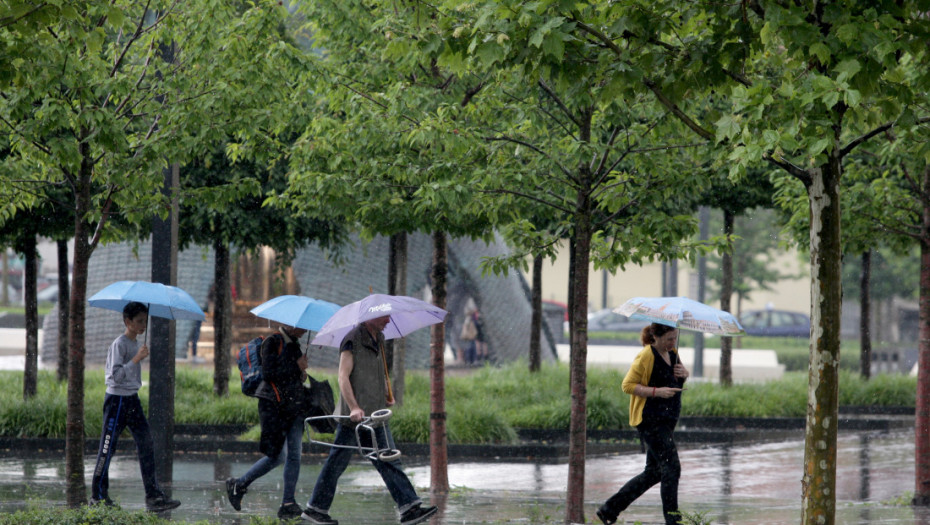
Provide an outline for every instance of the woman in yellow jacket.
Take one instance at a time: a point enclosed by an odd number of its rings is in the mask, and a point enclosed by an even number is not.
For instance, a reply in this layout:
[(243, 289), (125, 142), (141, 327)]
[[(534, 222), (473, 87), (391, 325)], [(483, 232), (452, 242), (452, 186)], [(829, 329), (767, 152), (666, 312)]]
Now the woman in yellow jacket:
[(622, 384), (622, 390), (631, 396), (630, 407), (630, 424), (638, 430), (647, 455), (645, 469), (638, 475), (630, 480), (598, 509), (596, 514), (604, 525), (616, 523), (618, 515), (640, 496), (657, 483), (661, 483), (661, 497), (666, 525), (678, 524), (678, 484), (681, 470), (676, 446), (673, 439), (673, 432), (679, 417), (681, 405), (681, 391), (689, 373), (678, 357), (676, 346), (678, 330), (673, 327), (654, 323), (642, 329), (641, 338), (644, 348), (636, 357)]

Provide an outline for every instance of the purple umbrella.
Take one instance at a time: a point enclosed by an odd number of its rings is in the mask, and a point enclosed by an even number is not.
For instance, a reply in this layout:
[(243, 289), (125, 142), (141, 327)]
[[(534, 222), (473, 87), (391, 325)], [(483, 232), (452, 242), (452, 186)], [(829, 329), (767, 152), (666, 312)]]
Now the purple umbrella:
[(323, 326), (312, 341), (312, 344), (339, 347), (347, 333), (359, 324), (365, 321), (389, 315), (390, 319), (383, 332), (385, 339), (393, 339), (403, 337), (414, 331), (424, 327), (442, 322), (446, 316), (447, 311), (424, 301), (411, 297), (380, 294), (373, 294), (347, 305), (338, 310)]

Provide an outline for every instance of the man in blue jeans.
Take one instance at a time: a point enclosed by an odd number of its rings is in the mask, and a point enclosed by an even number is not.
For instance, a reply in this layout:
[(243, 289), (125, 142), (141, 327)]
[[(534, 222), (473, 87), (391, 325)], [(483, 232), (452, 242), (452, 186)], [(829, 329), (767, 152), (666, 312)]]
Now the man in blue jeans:
[[(338, 382), (340, 390), (340, 402), (337, 415), (348, 415), (350, 422), (339, 422), (333, 444), (350, 448), (332, 447), (317, 479), (312, 496), (302, 515), (302, 519), (318, 525), (338, 525), (337, 521), (331, 518), (328, 513), (334, 497), (338, 480), (347, 467), (357, 446), (355, 426), (367, 416), (394, 403), (387, 399), (387, 380), (381, 354), (384, 339), (382, 332), (391, 317), (386, 316), (363, 322), (347, 334), (341, 343)], [(424, 507), (413, 486), (397, 460), (387, 461), (372, 459), (372, 463), (380, 474), (397, 506), (401, 516), (401, 525), (413, 525), (427, 520), (437, 512), (436, 506)], [(388, 427), (382, 426), (375, 429), (378, 448), (395, 449)], [(365, 433), (360, 444), (365, 447), (371, 446), (370, 437)]]

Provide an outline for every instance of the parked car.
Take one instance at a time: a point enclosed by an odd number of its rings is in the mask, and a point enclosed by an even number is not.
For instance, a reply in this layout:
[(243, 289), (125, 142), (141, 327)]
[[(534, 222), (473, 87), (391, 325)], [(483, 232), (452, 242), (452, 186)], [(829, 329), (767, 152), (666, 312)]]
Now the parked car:
[(556, 301), (543, 299), (541, 304), (543, 316), (543, 321), (547, 323), (551, 333), (558, 344), (566, 341), (565, 333), (568, 329), (568, 309), (566, 304)]
[(640, 320), (632, 319), (624, 315), (616, 313), (611, 309), (603, 309), (588, 315), (588, 332), (634, 332), (638, 334), (646, 326), (651, 322)]
[(810, 334), (810, 318), (805, 314), (797, 312), (770, 309), (746, 311), (741, 317), (740, 322), (748, 335), (755, 336), (780, 337), (791, 337), (808, 338)]
[(57, 284), (52, 284), (37, 292), (37, 303), (52, 303), (57, 302), (58, 298), (58, 292), (59, 288)]

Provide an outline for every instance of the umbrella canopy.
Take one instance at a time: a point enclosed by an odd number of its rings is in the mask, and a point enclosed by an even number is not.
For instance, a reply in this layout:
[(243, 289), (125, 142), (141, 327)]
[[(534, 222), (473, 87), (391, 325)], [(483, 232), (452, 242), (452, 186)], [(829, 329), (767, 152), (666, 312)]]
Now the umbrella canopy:
[(634, 297), (613, 311), (634, 319), (639, 319), (687, 330), (703, 332), (726, 336), (743, 335), (744, 331), (736, 318), (731, 314), (685, 297)]
[(255, 316), (278, 322), (285, 325), (312, 331), (319, 331), (323, 326), (340, 308), (337, 304), (304, 296), (292, 295), (284, 295), (274, 298), (250, 310)]
[(448, 311), (413, 297), (379, 294), (373, 294), (343, 307), (330, 318), (312, 341), (313, 344), (328, 346), (339, 347), (346, 334), (356, 326), (365, 321), (389, 315), (390, 319), (383, 332), (385, 339), (393, 339), (403, 337), (420, 328), (442, 322)]
[(119, 281), (108, 285), (88, 299), (90, 306), (113, 310), (121, 312), (127, 303), (138, 302), (148, 305), (150, 315), (170, 319), (195, 320), (203, 321), (205, 317), (204, 313), (196, 301), (185, 291), (176, 287), (162, 284), (143, 281)]

